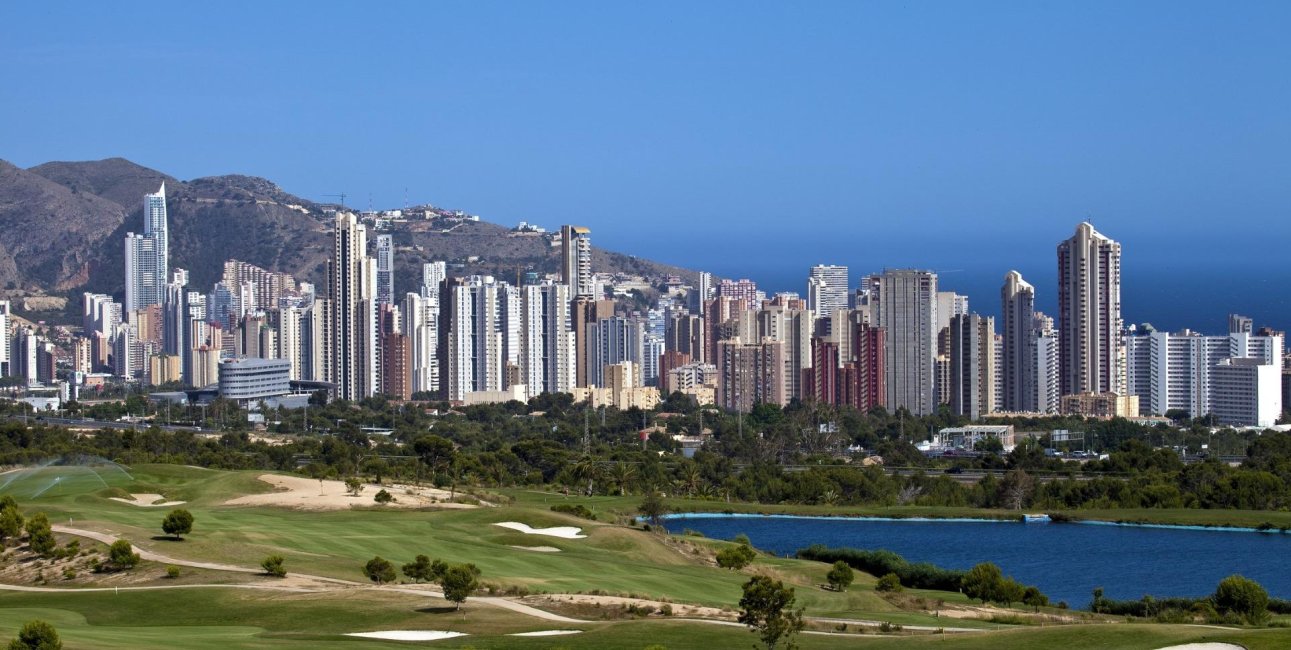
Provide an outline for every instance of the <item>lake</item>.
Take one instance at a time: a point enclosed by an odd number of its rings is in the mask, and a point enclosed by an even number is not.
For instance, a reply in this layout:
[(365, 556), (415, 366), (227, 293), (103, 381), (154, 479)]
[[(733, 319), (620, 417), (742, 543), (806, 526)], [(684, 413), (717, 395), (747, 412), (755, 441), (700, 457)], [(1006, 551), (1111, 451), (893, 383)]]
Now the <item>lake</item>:
[(1291, 598), (1291, 572), (1286, 569), (1291, 553), (1291, 534), (1180, 527), (1151, 527), (1086, 523), (1027, 523), (1006, 521), (856, 518), (705, 514), (668, 516), (666, 527), (674, 533), (688, 528), (715, 539), (731, 539), (743, 532), (758, 549), (786, 556), (813, 544), (871, 550), (884, 549), (898, 553), (911, 562), (929, 562), (945, 568), (967, 569), (979, 562), (991, 561), (1020, 582), (1038, 586), (1053, 602), (1066, 601), (1072, 608), (1088, 608), (1093, 588), (1103, 587), (1108, 598), (1137, 599), (1148, 593), (1156, 597), (1210, 595), (1222, 578), (1237, 572), (1262, 584), (1274, 598)]

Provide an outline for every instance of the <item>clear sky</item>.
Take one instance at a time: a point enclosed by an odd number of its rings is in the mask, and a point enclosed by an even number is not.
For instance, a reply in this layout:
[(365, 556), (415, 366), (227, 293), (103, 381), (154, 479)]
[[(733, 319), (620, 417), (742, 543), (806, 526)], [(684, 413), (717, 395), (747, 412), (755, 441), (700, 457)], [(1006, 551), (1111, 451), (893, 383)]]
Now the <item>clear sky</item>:
[[(408, 200), (470, 210), (499, 223), (584, 224), (598, 245), (729, 275), (748, 275), (771, 289), (799, 290), (812, 263), (848, 263), (855, 276), (887, 266), (934, 267), (984, 309), (996, 308), (1000, 278), (1011, 267), (1037, 279), (1042, 305), (1051, 302), (1055, 244), (1085, 218), (1125, 245), (1127, 320), (1152, 320), (1156, 309), (1129, 300), (1174, 271), (1183, 274), (1163, 289), (1193, 304), (1218, 273), (1258, 273), (1285, 303), (1291, 195), (1291, 2), (646, 2), (443, 2), (0, 3), (0, 157), (20, 165), (122, 156), (183, 178), (234, 172), (263, 176), (308, 199), (345, 191), (352, 206), (396, 207)], [(1193, 327), (1222, 323), (1224, 305), (1218, 305)]]

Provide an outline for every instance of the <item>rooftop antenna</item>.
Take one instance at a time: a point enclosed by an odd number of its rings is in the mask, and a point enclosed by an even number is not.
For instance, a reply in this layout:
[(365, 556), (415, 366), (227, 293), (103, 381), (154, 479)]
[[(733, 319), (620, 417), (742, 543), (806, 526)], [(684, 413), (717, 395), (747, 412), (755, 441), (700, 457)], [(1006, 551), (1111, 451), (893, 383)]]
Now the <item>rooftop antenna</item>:
[(373, 199), (372, 194), (373, 193), (369, 192), (369, 212), (373, 212)]

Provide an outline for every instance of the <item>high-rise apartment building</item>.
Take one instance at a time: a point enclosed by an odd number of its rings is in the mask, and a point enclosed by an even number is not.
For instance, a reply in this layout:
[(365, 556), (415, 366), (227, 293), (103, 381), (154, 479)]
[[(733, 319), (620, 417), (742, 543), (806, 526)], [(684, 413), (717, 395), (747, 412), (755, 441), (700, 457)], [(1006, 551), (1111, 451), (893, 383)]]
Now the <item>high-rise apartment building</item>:
[(1121, 312), (1121, 245), (1096, 231), (1090, 223), (1082, 222), (1071, 238), (1060, 243), (1057, 248), (1060, 355), (1060, 389), (1062, 394), (1110, 393), (1123, 394), (1124, 357), (1121, 342), (1122, 321)]
[(807, 309), (811, 310), (818, 318), (828, 318), (837, 311), (849, 309), (849, 284), (848, 267), (837, 265), (818, 265), (811, 268), (807, 286)]
[(405, 320), (404, 334), (409, 338), (411, 373), (411, 389), (412, 393), (438, 391), (440, 383), (440, 369), (436, 352), (439, 322), (439, 303), (437, 291), (429, 296), (423, 294), (407, 293), (403, 303), (403, 313)]
[(394, 305), (394, 253), (393, 236), (388, 234), (377, 235), (376, 248), (376, 300), (378, 305)]
[(1227, 359), (1253, 359), (1256, 364), (1268, 365), (1280, 370), (1284, 344), (1282, 336), (1260, 336), (1242, 332), (1218, 336), (1206, 336), (1186, 330), (1178, 333), (1171, 333), (1148, 330), (1135, 330), (1123, 338), (1126, 355), (1126, 393), (1138, 397), (1140, 413), (1144, 415), (1163, 415), (1168, 411), (1184, 411), (1191, 417), (1202, 417), (1215, 411), (1214, 369)]
[(716, 286), (716, 297), (732, 300), (742, 301), (746, 308), (750, 309), (759, 307), (759, 293), (755, 282), (749, 279), (742, 279), (736, 280), (724, 279)]
[(575, 337), (571, 322), (571, 292), (568, 285), (548, 282), (522, 287), (520, 363), (521, 380), (530, 398), (545, 392), (569, 392), (575, 387), (576, 371)]
[[(633, 317), (614, 316), (600, 319), (590, 329), (590, 351), (591, 357), (588, 368), (588, 384), (605, 388), (605, 367), (627, 361), (632, 362), (635, 370), (639, 373), (645, 353), (644, 341), (645, 333), (645, 324), (641, 319)], [(641, 377), (637, 377), (634, 385), (640, 386), (642, 382)]]
[(164, 298), (164, 286), (169, 281), (167, 213), (164, 182), (157, 193), (144, 195), (144, 225), (143, 234), (127, 233), (125, 241), (125, 313), (130, 314), (150, 305), (161, 304)]
[(994, 360), (995, 348), (994, 318), (973, 314), (952, 316), (950, 323), (950, 404), (952, 412), (975, 420), (992, 412), (995, 400), (995, 375)]
[(341, 399), (356, 400), (374, 395), (378, 384), (377, 338), (375, 292), (375, 261), (367, 255), (367, 229), (353, 213), (340, 212), (335, 218), (334, 251), (328, 267), (329, 276), (331, 319), (331, 361), (327, 380), (336, 384), (336, 396)]
[(760, 403), (782, 405), (787, 403), (784, 387), (783, 343), (774, 341), (746, 344), (738, 338), (719, 341), (717, 348), (717, 405), (723, 408), (743, 412), (750, 412), (755, 405)]
[(439, 288), (447, 277), (446, 263), (442, 261), (436, 261), (423, 264), (421, 294), (423, 297), (438, 296)]
[(871, 279), (870, 298), (877, 326), (885, 330), (885, 379), (887, 394), (886, 404), (889, 409), (904, 407), (917, 415), (926, 415), (935, 412), (934, 372), (937, 347), (937, 276), (932, 271), (908, 270), (887, 270)]
[(510, 286), (490, 276), (473, 276), (451, 286), (451, 300), (448, 306), (447, 367), (440, 366), (441, 373), (447, 370), (447, 399), (455, 401), (463, 401), (467, 393), (504, 390), (508, 385), (506, 374), (507, 363), (505, 338), (508, 330), (506, 313)]
[(1035, 291), (1033, 286), (1025, 281), (1018, 271), (1009, 271), (1005, 277), (1001, 292), (1003, 335), (1002, 367), (998, 369), (1003, 381), (1002, 409), (1006, 412), (1032, 412), (1039, 411), (1036, 373), (1038, 369), (1036, 345), (1037, 333), (1035, 327)]
[(562, 257), (562, 282), (570, 287), (575, 297), (595, 297), (594, 280), (592, 273), (592, 251), (590, 239), (590, 229), (581, 226), (565, 225), (561, 227)]

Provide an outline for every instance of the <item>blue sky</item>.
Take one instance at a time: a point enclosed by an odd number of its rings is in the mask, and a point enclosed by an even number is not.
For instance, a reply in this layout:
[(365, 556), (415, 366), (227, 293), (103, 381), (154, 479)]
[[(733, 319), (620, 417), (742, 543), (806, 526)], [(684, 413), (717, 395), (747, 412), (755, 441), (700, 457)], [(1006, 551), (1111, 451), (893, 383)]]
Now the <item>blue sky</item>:
[[(983, 308), (995, 306), (999, 280), (1010, 267), (1036, 278), (1045, 305), (1055, 244), (1085, 218), (1126, 246), (1126, 276), (1182, 278), (1168, 289), (1187, 301), (1205, 275), (1257, 272), (1274, 279), (1281, 300), (1288, 275), (1281, 253), (1291, 239), (1291, 3), (1102, 2), (514, 3), (40, 3), (0, 4), (0, 157), (19, 164), (122, 156), (184, 178), (235, 172), (264, 176), (309, 199), (344, 190), (355, 205), (397, 206), (408, 200), (466, 209), (498, 222), (582, 223), (599, 245), (799, 291), (809, 264), (849, 263), (855, 276), (886, 266), (920, 266), (946, 271), (945, 285), (960, 283)], [(1152, 320), (1128, 304), (1135, 290), (1127, 277), (1127, 319)]]

